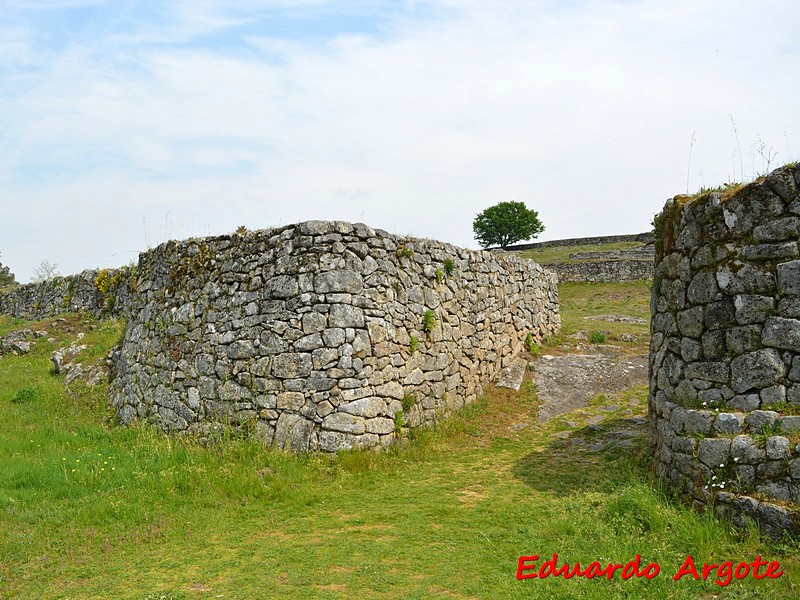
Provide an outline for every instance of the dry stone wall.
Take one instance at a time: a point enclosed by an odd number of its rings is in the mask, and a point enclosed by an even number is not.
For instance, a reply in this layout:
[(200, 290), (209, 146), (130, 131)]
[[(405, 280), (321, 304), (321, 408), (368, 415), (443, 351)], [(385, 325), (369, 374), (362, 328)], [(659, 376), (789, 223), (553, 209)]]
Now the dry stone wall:
[(0, 313), (7, 314), (26, 319), (40, 319), (66, 312), (86, 312), (97, 316), (124, 315), (136, 301), (135, 284), (137, 270), (133, 268), (103, 269), (86, 270), (76, 275), (55, 278), (49, 281), (18, 286), (0, 293)]
[(605, 236), (599, 236), (579, 238), (572, 238), (513, 245), (507, 247), (507, 251), (518, 251), (549, 247), (609, 244), (623, 242), (636, 242), (651, 243), (654, 238), (652, 232), (644, 232), (637, 234), (632, 234)]
[(169, 430), (204, 432), (221, 424), (245, 426), (268, 443), (293, 451), (334, 450), (387, 445), (405, 428), (429, 424), (476, 398), (483, 388), (520, 351), (528, 335), (537, 343), (560, 328), (556, 277), (530, 260), (472, 251), (433, 241), (393, 236), (362, 224), (338, 222), (308, 222), (272, 230), (168, 243), (140, 255), (138, 266), (116, 271), (93, 271), (41, 284), (20, 287), (0, 296), (0, 310), (22, 317), (39, 318), (70, 310), (87, 310), (98, 315), (118, 315), (128, 320), (124, 340), (111, 359), (111, 402), (122, 424), (145, 418)]
[(697, 198), (675, 197), (656, 219), (657, 256), (652, 299), (650, 370), (650, 422), (656, 474), (667, 480), (678, 493), (699, 507), (712, 506), (738, 523), (752, 518), (773, 536), (799, 532), (796, 507), (800, 497), (800, 303), (800, 191), (800, 168), (795, 165), (776, 170), (764, 179), (734, 192), (706, 194)]
[(642, 280), (651, 278), (653, 274), (653, 265), (652, 260), (601, 260), (588, 262), (553, 263), (544, 266), (557, 274), (561, 282), (616, 282)]

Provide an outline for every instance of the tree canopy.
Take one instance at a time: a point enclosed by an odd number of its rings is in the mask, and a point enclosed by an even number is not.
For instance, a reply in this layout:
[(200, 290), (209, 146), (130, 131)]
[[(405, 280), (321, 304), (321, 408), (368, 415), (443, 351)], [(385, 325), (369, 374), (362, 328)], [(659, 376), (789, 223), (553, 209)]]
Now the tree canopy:
[(545, 229), (539, 218), (536, 211), (528, 209), (523, 202), (508, 201), (499, 203), (486, 209), (477, 215), (473, 222), (473, 229), (476, 240), (485, 248), (491, 246), (499, 246), (504, 249), (517, 242), (534, 238)]
[(14, 274), (10, 272), (9, 267), (5, 266), (0, 262), (0, 287), (4, 287), (16, 284), (16, 282)]

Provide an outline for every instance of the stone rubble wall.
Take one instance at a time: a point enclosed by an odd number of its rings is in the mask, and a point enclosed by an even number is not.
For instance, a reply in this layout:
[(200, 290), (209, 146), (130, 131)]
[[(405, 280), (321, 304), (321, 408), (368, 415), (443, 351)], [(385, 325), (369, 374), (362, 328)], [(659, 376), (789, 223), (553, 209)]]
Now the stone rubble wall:
[(653, 260), (604, 260), (602, 261), (566, 263), (552, 263), (544, 265), (546, 269), (556, 272), (560, 281), (565, 282), (617, 282), (650, 279), (653, 274)]
[(625, 242), (634, 242), (651, 243), (654, 238), (652, 231), (636, 234), (630, 234), (563, 239), (514, 245), (506, 247), (508, 251), (516, 251), (550, 247), (589, 245), (598, 245)]
[(569, 254), (569, 260), (632, 260), (647, 261), (652, 265), (655, 255), (655, 248), (653, 244), (650, 245), (617, 250), (603, 251), (578, 252)]
[(135, 284), (131, 290), (131, 282), (135, 280), (136, 268), (124, 268), (122, 269), (102, 269), (86, 270), (76, 275), (57, 277), (44, 282), (27, 284), (14, 287), (0, 293), (0, 313), (31, 320), (37, 320), (67, 312), (86, 312), (96, 316), (123, 315), (128, 311), (135, 301)]
[(277, 229), (167, 243), (140, 255), (138, 266), (119, 270), (96, 270), (39, 284), (20, 286), (0, 296), (0, 311), (33, 320), (67, 311), (88, 311), (99, 316), (114, 315), (128, 320), (124, 340), (111, 359), (111, 401), (122, 424), (144, 418), (165, 428), (201, 434), (222, 424), (246, 427), (267, 442), (291, 451), (334, 450), (387, 445), (407, 428), (430, 424), (480, 395), (482, 385), (495, 377), (521, 349), (528, 334), (537, 343), (560, 328), (556, 277), (530, 260), (467, 250), (433, 241), (393, 236), (358, 223), (309, 222)]
[(718, 513), (730, 515), (735, 524), (751, 518), (774, 537), (800, 531), (795, 502), (800, 501), (800, 309), (800, 167), (794, 165), (778, 169), (765, 178), (736, 191), (670, 199), (656, 221), (656, 265), (651, 304), (650, 393), (649, 404), (650, 432), (656, 473), (699, 509), (713, 505)]

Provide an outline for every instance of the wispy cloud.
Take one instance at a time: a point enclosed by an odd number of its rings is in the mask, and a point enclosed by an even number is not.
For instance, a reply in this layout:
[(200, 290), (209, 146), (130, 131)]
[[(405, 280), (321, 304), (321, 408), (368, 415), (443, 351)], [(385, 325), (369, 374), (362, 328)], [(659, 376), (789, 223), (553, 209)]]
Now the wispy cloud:
[(23, 279), (42, 258), (59, 261), (64, 272), (130, 260), (130, 252), (169, 237), (230, 231), (238, 225), (261, 227), (311, 218), (362, 220), (379, 227), (472, 245), (471, 220), (478, 211), (500, 200), (521, 199), (540, 212), (548, 238), (645, 230), (666, 197), (685, 190), (689, 137), (697, 131), (689, 183), (695, 188), (741, 177), (729, 115), (735, 115), (744, 152), (745, 177), (762, 167), (751, 146), (757, 134), (783, 154), (800, 155), (800, 119), (794, 105), (800, 86), (796, 77), (800, 7), (789, 0), (760, 3), (704, 1), (564, 2), (441, 0), (426, 2), (217, 2), (209, 0), (152, 4), (130, 0), (105, 4), (88, 2), (14, 2), (0, 16), (0, 247), (4, 261)]

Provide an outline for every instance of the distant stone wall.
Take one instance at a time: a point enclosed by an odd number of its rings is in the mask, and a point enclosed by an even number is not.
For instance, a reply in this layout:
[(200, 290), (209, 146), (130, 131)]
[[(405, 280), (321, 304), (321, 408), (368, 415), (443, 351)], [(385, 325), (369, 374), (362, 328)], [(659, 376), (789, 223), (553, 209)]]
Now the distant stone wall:
[(800, 501), (800, 365), (800, 177), (800, 166), (779, 168), (764, 179), (725, 196), (714, 192), (697, 198), (675, 197), (657, 218), (657, 262), (652, 299), (649, 411), (656, 474), (668, 481), (679, 494), (700, 508), (712, 506), (738, 523), (751, 517), (773, 536), (800, 532), (798, 516), (790, 503)]
[(335, 450), (385, 445), (408, 428), (431, 423), (476, 398), (521, 349), (529, 333), (536, 343), (560, 329), (556, 277), (531, 261), (511, 256), (465, 250), (435, 241), (393, 236), (365, 225), (340, 222), (309, 222), (277, 229), (164, 244), (141, 255), (136, 268), (88, 272), (42, 284), (22, 286), (0, 296), (0, 311), (34, 319), (76, 309), (128, 320), (124, 340), (112, 359), (111, 401), (122, 424), (145, 418), (169, 430), (202, 432), (220, 423), (247, 426), (266, 442), (292, 451)]
[(607, 282), (630, 281), (649, 279), (653, 276), (653, 262), (648, 260), (604, 260), (602, 261), (566, 263), (552, 263), (544, 265), (545, 268), (556, 273), (562, 282)]
[(19, 318), (36, 320), (67, 312), (86, 312), (96, 316), (124, 314), (129, 311), (135, 300), (135, 294), (131, 289), (131, 274), (136, 275), (136, 269), (95, 269), (64, 277), (56, 277), (48, 281), (17, 286), (6, 291), (0, 292), (0, 313), (12, 315)]
[(655, 237), (651, 231), (637, 234), (631, 234), (564, 239), (515, 245), (506, 247), (508, 251), (516, 251), (550, 247), (572, 246), (585, 245), (599, 245), (626, 242), (634, 242), (651, 243)]
[(569, 260), (632, 260), (647, 261), (652, 265), (655, 255), (655, 250), (654, 245), (650, 245), (635, 247), (624, 249), (604, 251), (593, 251), (569, 253)]

